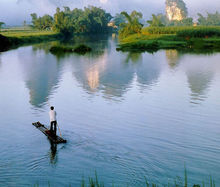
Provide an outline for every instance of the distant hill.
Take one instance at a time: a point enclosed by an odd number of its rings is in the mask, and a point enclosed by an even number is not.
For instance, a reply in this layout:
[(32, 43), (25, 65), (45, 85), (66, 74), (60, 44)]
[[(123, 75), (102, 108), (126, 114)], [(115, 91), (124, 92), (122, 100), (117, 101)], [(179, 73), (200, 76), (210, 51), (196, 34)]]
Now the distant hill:
[(187, 17), (188, 12), (187, 9), (185, 2), (182, 0), (166, 0), (166, 15), (170, 22), (171, 21), (180, 21)]

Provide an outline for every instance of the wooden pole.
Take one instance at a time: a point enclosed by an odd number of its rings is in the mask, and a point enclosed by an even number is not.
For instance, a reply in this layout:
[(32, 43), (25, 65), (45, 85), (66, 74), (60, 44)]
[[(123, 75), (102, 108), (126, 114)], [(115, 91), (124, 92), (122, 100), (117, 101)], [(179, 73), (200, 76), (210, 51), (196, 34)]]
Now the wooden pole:
[(61, 138), (62, 136), (58, 123), (57, 122), (57, 126), (59, 130), (60, 134)]

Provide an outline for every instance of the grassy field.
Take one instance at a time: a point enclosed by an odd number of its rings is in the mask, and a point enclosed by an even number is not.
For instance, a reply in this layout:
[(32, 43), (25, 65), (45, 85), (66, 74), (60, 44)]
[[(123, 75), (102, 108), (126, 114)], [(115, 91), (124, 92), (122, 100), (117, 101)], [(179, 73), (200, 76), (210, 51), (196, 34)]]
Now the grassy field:
[(3, 36), (10, 37), (14, 37), (18, 38), (27, 37), (44, 36), (48, 36), (57, 34), (56, 32), (50, 31), (43, 31), (35, 30), (31, 28), (18, 27), (18, 28), (2, 29), (0, 32)]
[(193, 31), (201, 33), (206, 33), (210, 32), (211, 33), (216, 32), (218, 35), (220, 32), (220, 26), (195, 26), (197, 27), (189, 26), (171, 26), (167, 27), (146, 27), (142, 29), (142, 33), (147, 35), (150, 34), (177, 34), (181, 32), (185, 32), (187, 33)]
[(11, 37), (15, 37), (20, 38), (24, 37), (37, 36), (41, 36), (58, 34), (52, 31), (41, 31), (27, 30), (25, 31), (6, 31), (0, 32), (0, 34), (4, 35), (2, 36)]
[(12, 48), (15, 48), (19, 46), (24, 45), (35, 43), (51, 41), (57, 40), (61, 38), (60, 34), (52, 31), (43, 31), (35, 30), (31, 28), (26, 28), (18, 27), (16, 28), (4, 29), (0, 31), (0, 43), (2, 44), (0, 47), (0, 51), (4, 51), (8, 50)]
[(131, 35), (125, 38), (121, 38), (118, 50), (125, 51), (148, 51), (152, 52), (156, 51), (160, 49), (176, 49), (180, 50), (199, 51), (205, 50), (210, 51), (220, 51), (220, 27), (147, 27), (142, 29), (142, 34), (137, 34)]

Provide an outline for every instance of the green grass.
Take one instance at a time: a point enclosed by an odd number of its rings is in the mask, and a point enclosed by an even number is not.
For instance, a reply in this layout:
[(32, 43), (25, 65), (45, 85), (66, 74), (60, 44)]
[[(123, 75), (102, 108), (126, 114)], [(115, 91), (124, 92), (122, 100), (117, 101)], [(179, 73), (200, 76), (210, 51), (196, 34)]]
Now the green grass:
[[(4, 50), (3, 45), (0, 50), (3, 51), (23, 45), (42, 42), (53, 41), (61, 38), (60, 34), (52, 31), (43, 31), (35, 30), (31, 28), (12, 28), (8, 29), (5, 29), (0, 32), (0, 36), (1, 35), (7, 38), (7, 43), (4, 45), (6, 46)], [(4, 41), (0, 41), (2, 44), (3, 42)]]
[[(142, 187), (146, 186), (144, 187), (216, 187), (215, 182), (211, 176), (209, 178), (211, 179), (205, 183), (203, 180), (201, 184), (198, 184), (190, 185), (188, 181), (188, 176), (187, 171), (185, 166), (184, 169), (184, 179), (181, 179), (183, 178), (177, 176), (173, 181), (174, 182), (169, 182), (166, 184), (161, 185), (151, 182), (145, 177), (144, 176), (143, 182), (146, 184)], [(103, 182), (100, 182), (100, 181), (96, 172), (95, 173), (95, 177), (91, 178), (90, 176), (87, 182), (85, 180), (83, 176), (81, 183), (81, 187), (103, 187), (105, 186)], [(111, 187), (112, 186), (119, 186), (116, 184), (112, 183)], [(128, 187), (132, 186), (133, 185), (126, 184), (128, 185), (124, 185)], [(71, 186), (70, 184), (69, 186)]]
[(194, 31), (203, 33), (204, 32), (208, 32), (212, 31), (220, 33), (220, 26), (195, 26), (197, 27), (189, 26), (170, 26), (168, 27), (146, 27), (142, 29), (142, 33), (147, 35), (150, 34), (177, 34), (181, 32), (190, 32)]
[(147, 51), (152, 52), (156, 51), (160, 49), (176, 49), (186, 51), (194, 51), (196, 52), (204, 50), (215, 51), (220, 51), (220, 27), (147, 27), (143, 29), (141, 34), (134, 34), (129, 36), (125, 38), (120, 39), (120, 44), (117, 50), (126, 51)]
[(81, 183), (81, 187), (104, 187), (104, 183), (103, 182), (99, 182), (98, 176), (96, 171), (95, 173), (95, 178), (89, 177), (89, 181), (87, 186), (86, 183), (86, 182), (84, 178), (83, 178)]
[(13, 37), (20, 38), (34, 36), (34, 37), (37, 36), (46, 36), (58, 34), (59, 33), (57, 33), (53, 31), (42, 31), (34, 29), (30, 27), (26, 26), (27, 27), (16, 27), (5, 29), (0, 30), (0, 34), (2, 34), (4, 36), (9, 37)]
[(55, 45), (50, 48), (50, 51), (52, 54), (60, 56), (66, 53), (73, 53), (71, 52), (77, 53), (81, 55), (83, 55), (87, 53), (87, 52), (91, 52), (92, 51), (92, 47), (91, 49), (90, 47), (83, 44), (81, 44), (74, 47), (70, 46)]
[(187, 46), (187, 42), (184, 40), (179, 38), (174, 35), (167, 34), (161, 35), (155, 34), (149, 35), (139, 34), (135, 34), (121, 40), (120, 41), (119, 48), (117, 48), (117, 50), (126, 51), (143, 51), (154, 52), (160, 49), (173, 49), (182, 48)]
[(220, 29), (218, 28), (209, 28), (203, 29), (194, 28), (186, 30), (178, 31), (176, 35), (180, 37), (191, 38), (189, 37), (198, 38), (203, 38), (216, 37), (220, 37)]
[[(181, 176), (176, 176), (174, 179), (166, 184), (159, 184), (152, 182), (150, 182), (145, 176), (143, 179), (143, 187), (214, 187), (216, 186), (215, 182), (211, 176), (209, 177), (208, 181), (202, 181), (201, 184), (190, 184), (190, 182), (188, 180), (188, 176), (186, 168), (184, 170), (184, 178), (179, 177)], [(87, 181), (83, 176), (82, 178), (80, 186), (83, 187), (99, 187), (110, 186), (114, 187), (119, 185), (113, 183), (108, 185), (103, 183), (99, 178), (97, 174), (97, 172), (95, 172), (95, 176), (93, 177), (88, 177)], [(128, 187), (132, 187), (132, 185), (130, 185), (124, 181), (124, 186)], [(51, 186), (56, 186), (51, 184), (50, 183), (50, 182), (48, 182), (48, 187)], [(40, 187), (39, 183), (38, 183), (32, 186)], [(70, 187), (72, 186), (70, 182), (69, 185), (65, 185)], [(121, 186), (123, 187), (122, 185), (119, 186)]]
[(4, 31), (0, 32), (0, 34), (4, 35), (2, 36), (11, 37), (21, 38), (26, 37), (30, 37), (35, 36), (33, 37), (40, 36), (48, 36), (57, 34), (56, 32), (50, 31), (46, 31), (30, 30), (6, 30), (8, 31)]

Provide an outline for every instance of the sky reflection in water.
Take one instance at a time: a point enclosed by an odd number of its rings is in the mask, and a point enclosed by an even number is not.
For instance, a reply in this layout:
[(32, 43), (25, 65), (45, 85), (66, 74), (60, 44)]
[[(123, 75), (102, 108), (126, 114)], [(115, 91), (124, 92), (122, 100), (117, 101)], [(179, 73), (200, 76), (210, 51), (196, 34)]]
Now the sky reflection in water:
[[(140, 186), (144, 181), (144, 176), (148, 176), (153, 181), (165, 183), (177, 175), (182, 176), (185, 162), (190, 173), (189, 179), (199, 183), (202, 179), (210, 174), (215, 178), (216, 182), (220, 182), (219, 173), (220, 142), (219, 137), (219, 113), (220, 105), (218, 101), (219, 96), (220, 66), (219, 60), (220, 54), (184, 54), (175, 50), (160, 51), (154, 54), (144, 53), (124, 53), (115, 51), (117, 40), (114, 36), (107, 39), (103, 36), (99, 38), (77, 38), (71, 42), (81, 41), (93, 47), (94, 51), (84, 56), (80, 56), (76, 54), (64, 54), (57, 56), (50, 54), (49, 49), (52, 44), (40, 44), (21, 48), (0, 54), (0, 105), (1, 127), (5, 130), (0, 132), (0, 144), (1, 148), (0, 173), (6, 173), (0, 176), (0, 182), (7, 185), (14, 184), (32, 184), (39, 180), (43, 184), (52, 181), (60, 185), (68, 184), (79, 185), (82, 176), (93, 176), (95, 168), (105, 184), (111, 184), (113, 180), (118, 184), (128, 183), (134, 186)], [(63, 135), (68, 141), (67, 145), (54, 146), (39, 132), (31, 126), (31, 122), (38, 121), (48, 124), (48, 111), (49, 105), (55, 105), (58, 113), (58, 119)], [(13, 137), (14, 141), (8, 137)]]

